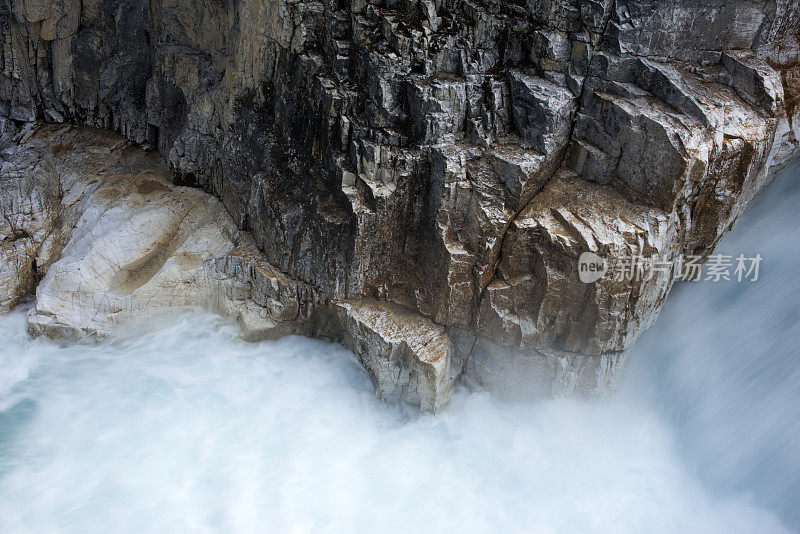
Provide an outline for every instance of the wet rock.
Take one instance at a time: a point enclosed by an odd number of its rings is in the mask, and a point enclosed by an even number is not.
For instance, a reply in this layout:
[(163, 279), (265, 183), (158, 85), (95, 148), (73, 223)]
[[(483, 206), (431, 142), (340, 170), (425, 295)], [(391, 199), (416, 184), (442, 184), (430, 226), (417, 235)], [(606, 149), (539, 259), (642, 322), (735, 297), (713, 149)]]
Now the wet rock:
[(467, 382), (476, 384), (495, 393), (500, 398), (513, 401), (527, 401), (556, 396), (576, 396), (593, 399), (606, 397), (617, 388), (627, 356), (625, 352), (591, 356), (563, 351), (545, 352), (536, 351), (516, 352), (485, 338), (479, 338), (470, 356), (465, 373)]
[[(205, 305), (210, 290), (203, 263), (224, 255), (235, 247), (239, 232), (219, 201), (200, 191), (172, 185), (165, 165), (156, 157), (146, 154), (114, 134), (97, 133), (93, 144), (86, 143), (75, 131), (62, 136), (55, 130), (52, 135), (40, 134), (43, 145), (63, 145), (62, 149), (53, 151), (53, 166), (67, 168), (77, 175), (72, 183), (60, 183), (69, 193), (56, 208), (56, 216), (66, 225), (52, 227), (44, 252), (52, 257), (51, 261), (39, 257), (43, 277), (36, 289), (36, 303), (28, 318), (29, 332), (54, 337), (78, 337), (84, 334), (107, 336), (116, 326), (161, 308)], [(69, 161), (74, 153), (89, 152), (79, 160)], [(92, 151), (100, 152), (100, 157), (93, 157)]]
[(3, 202), (6, 224), (3, 230), (4, 306), (9, 308), (33, 288), (36, 277), (42, 277), (35, 289), (36, 301), (27, 318), (30, 334), (65, 339), (106, 336), (138, 318), (171, 309), (201, 307), (238, 321), (244, 338), (254, 341), (293, 334), (310, 335), (340, 341), (357, 355), (372, 376), (379, 396), (400, 399), (434, 412), (446, 404), (464, 360), (463, 346), (453, 342), (444, 328), (418, 313), (381, 301), (330, 301), (323, 293), (304, 283), (290, 278), (269, 263), (249, 233), (240, 231), (219, 200), (202, 190), (172, 185), (168, 170), (159, 156), (147, 153), (115, 134), (83, 128), (42, 128), (32, 138), (5, 152)]
[(612, 272), (593, 283), (583, 283), (576, 267), (582, 253), (589, 251), (611, 261), (637, 257), (643, 262), (663, 260), (672, 261), (676, 254), (676, 236), (667, 214), (657, 208), (644, 209), (626, 200), (612, 189), (590, 183), (567, 171), (560, 171), (515, 219), (507, 231), (495, 277), (488, 286), (481, 302), (476, 321), (479, 336), (496, 341), (515, 353), (579, 355), (598, 355), (619, 354), (628, 349), (641, 331), (651, 325), (673, 282), (672, 268), (651, 275), (619, 276)]
[(382, 395), (401, 399), (426, 411), (437, 411), (445, 405), (453, 390), (454, 380), (462, 370), (454, 368), (459, 358), (452, 353), (457, 350), (444, 328), (419, 314), (390, 303), (377, 301), (343, 301), (336, 304), (342, 326), (343, 345), (351, 350), (370, 373), (376, 388)]
[[(20, 133), (37, 121), (79, 124), (113, 130), (166, 158), (161, 183), (195, 186), (218, 198), (232, 220), (223, 222), (199, 208), (188, 215), (198, 228), (179, 225), (174, 233), (191, 244), (219, 225), (220, 234), (192, 275), (204, 281), (203, 304), (239, 319), (253, 339), (294, 332), (343, 339), (339, 302), (381, 302), (384, 316), (407, 313), (463, 337), (465, 346), (487, 347), (479, 358), (485, 376), (500, 376), (514, 353), (551, 363), (524, 366), (549, 377), (557, 361), (563, 376), (589, 376), (581, 369), (604, 369), (602, 377), (619, 372), (624, 356), (607, 365), (609, 354), (622, 355), (655, 318), (673, 281), (581, 284), (575, 259), (583, 252), (708, 255), (754, 195), (797, 150), (800, 119), (800, 6), (789, 0), (714, 2), (703, 0), (574, 0), (398, 2), (120, 1), (49, 2), (16, 0), (0, 5), (0, 145), (20, 144)], [(5, 274), (1, 307), (12, 307), (45, 273), (67, 244), (86, 209), (44, 191), (78, 167), (79, 154), (73, 150), (72, 161), (4, 159), (3, 189)], [(364, 362), (397, 362), (386, 354), (418, 354), (354, 311), (345, 322), (378, 339), (360, 356)], [(411, 367), (398, 367), (396, 392), (434, 408), (446, 397), (446, 381), (412, 386)], [(94, 186), (76, 185), (64, 195), (98, 203)], [(574, 390), (587, 392), (615, 381), (579, 378)], [(165, 228), (184, 209), (158, 211)], [(119, 164), (115, 148), (106, 153), (109, 168)], [(373, 374), (387, 391), (387, 371)], [(176, 188), (178, 197), (200, 193)], [(151, 245), (134, 243), (143, 254)], [(502, 389), (502, 380), (484, 380)], [(41, 170), (24, 176), (26, 166)]]

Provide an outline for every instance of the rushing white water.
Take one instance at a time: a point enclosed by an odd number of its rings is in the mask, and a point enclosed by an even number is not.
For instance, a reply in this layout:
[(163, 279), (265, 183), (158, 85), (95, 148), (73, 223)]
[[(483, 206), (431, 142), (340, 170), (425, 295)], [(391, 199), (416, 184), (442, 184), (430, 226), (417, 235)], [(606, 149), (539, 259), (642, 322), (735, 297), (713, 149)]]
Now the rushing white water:
[(757, 282), (743, 283), (732, 281), (685, 283), (672, 294), (654, 329), (643, 336), (636, 347), (625, 381), (635, 395), (646, 389), (652, 403), (677, 429), (681, 451), (707, 485), (720, 495), (751, 491), (756, 501), (779, 512), (795, 530), (800, 530), (800, 269), (800, 165), (795, 165), (787, 170), (749, 206), (732, 232), (724, 237), (716, 252), (733, 256), (762, 254), (763, 260)]
[(760, 281), (750, 285), (701, 284), (680, 290), (636, 355), (620, 397), (600, 404), (559, 399), (527, 404), (505, 404), (484, 393), (459, 390), (444, 414), (422, 416), (375, 400), (369, 380), (348, 352), (338, 346), (296, 337), (253, 345), (238, 340), (235, 328), (199, 311), (143, 324), (112, 341), (94, 345), (60, 345), (26, 337), (22, 309), (0, 319), (0, 533), (352, 531), (453, 532), (781, 532), (797, 528), (799, 450), (798, 283), (790, 275), (798, 256), (800, 217), (791, 210), (800, 197), (796, 176), (785, 176), (750, 212), (722, 247), (733, 252), (759, 252), (766, 258)]

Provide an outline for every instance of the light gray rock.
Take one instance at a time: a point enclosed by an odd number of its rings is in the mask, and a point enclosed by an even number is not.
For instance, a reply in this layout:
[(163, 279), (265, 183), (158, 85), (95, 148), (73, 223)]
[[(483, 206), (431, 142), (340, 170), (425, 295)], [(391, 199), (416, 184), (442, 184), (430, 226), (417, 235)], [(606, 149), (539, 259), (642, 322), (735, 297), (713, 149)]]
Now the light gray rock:
[(352, 351), (369, 372), (377, 390), (384, 396), (399, 398), (426, 411), (438, 411), (447, 403), (453, 390), (454, 380), (462, 370), (453, 368), (458, 358), (452, 352), (457, 350), (444, 328), (419, 314), (390, 303), (364, 300), (339, 302), (335, 304), (342, 325), (343, 345)]
[(589, 251), (610, 260), (639, 256), (644, 260), (673, 259), (677, 252), (676, 230), (670, 223), (668, 213), (656, 208), (643, 210), (612, 189), (587, 182), (572, 172), (560, 171), (514, 220), (507, 231), (495, 277), (488, 286), (479, 308), (476, 323), (479, 336), (494, 340), (517, 352), (546, 352), (561, 351), (567, 354), (608, 354), (626, 351), (641, 331), (649, 327), (672, 285), (673, 272), (657, 273), (650, 279), (618, 280), (610, 274), (591, 284), (580, 281), (577, 267), (580, 254)]

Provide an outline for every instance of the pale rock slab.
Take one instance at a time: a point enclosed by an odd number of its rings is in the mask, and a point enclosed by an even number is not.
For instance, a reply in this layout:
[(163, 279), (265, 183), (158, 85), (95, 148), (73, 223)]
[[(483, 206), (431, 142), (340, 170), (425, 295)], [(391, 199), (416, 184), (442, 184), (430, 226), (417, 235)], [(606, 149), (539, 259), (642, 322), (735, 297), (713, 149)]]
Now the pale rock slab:
[(676, 255), (675, 230), (671, 225), (667, 213), (654, 207), (644, 210), (612, 189), (587, 182), (569, 171), (560, 171), (511, 224), (506, 236), (496, 274), (484, 295), (476, 321), (479, 336), (490, 338), (514, 351), (528, 352), (533, 351), (599, 355), (626, 351), (640, 331), (649, 326), (673, 282), (673, 272), (659, 272), (648, 279), (618, 279), (610, 273), (593, 283), (585, 283), (580, 280), (577, 265), (582, 252), (591, 251), (610, 261), (637, 256), (645, 260), (672, 261)]
[(437, 411), (444, 407), (453, 391), (454, 380), (460, 372), (451, 372), (456, 350), (444, 328), (419, 314), (390, 303), (375, 301), (344, 301), (335, 303), (342, 325), (343, 345), (353, 351), (370, 374), (377, 390), (388, 396), (399, 398), (426, 411)]
[(96, 184), (83, 192), (79, 201), (81, 212), (59, 257), (47, 270), (36, 291), (36, 304), (29, 314), (29, 330), (34, 334), (46, 334), (52, 337), (72, 337), (83, 334), (109, 335), (117, 325), (166, 307), (203, 306), (211, 289), (203, 267), (204, 262), (227, 253), (235, 247), (238, 231), (219, 202), (201, 191), (172, 186), (164, 168), (143, 166), (146, 156), (136, 154), (108, 169), (97, 169)]

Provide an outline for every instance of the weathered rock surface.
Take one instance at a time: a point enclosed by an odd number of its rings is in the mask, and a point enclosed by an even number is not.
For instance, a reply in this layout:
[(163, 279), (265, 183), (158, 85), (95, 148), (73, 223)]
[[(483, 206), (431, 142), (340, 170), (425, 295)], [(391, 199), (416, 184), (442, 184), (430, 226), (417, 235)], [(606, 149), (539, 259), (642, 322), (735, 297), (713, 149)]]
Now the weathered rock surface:
[(431, 412), (442, 407), (449, 398), (457, 372), (451, 373), (451, 361), (460, 354), (443, 327), (413, 311), (384, 302), (369, 301), (332, 302), (306, 284), (292, 280), (270, 265), (258, 250), (249, 232), (240, 231), (218, 199), (201, 190), (173, 185), (167, 168), (161, 158), (108, 131), (68, 127), (45, 127), (4, 153), (2, 201), (9, 225), (4, 244), (7, 292), (3, 305), (10, 308), (38, 281), (35, 306), (28, 314), (28, 330), (33, 334), (58, 338), (103, 337), (136, 318), (171, 308), (202, 307), (239, 321), (245, 338), (255, 340), (299, 333), (340, 340), (355, 353), (375, 380), (376, 390), (381, 396), (401, 398)]
[[(172, 306), (224, 306), (228, 304), (220, 280), (209, 278), (207, 262), (236, 253), (236, 247), (246, 241), (218, 200), (201, 191), (172, 185), (167, 167), (157, 155), (147, 154), (120, 136), (101, 130), (65, 127), (42, 128), (3, 155), (3, 207), (15, 238), (8, 242), (9, 265), (19, 266), (19, 275), (4, 304), (10, 306), (33, 287), (34, 279), (42, 277), (36, 288), (36, 305), (29, 317), (29, 330), (57, 337), (85, 334), (106, 335), (117, 325), (156, 309)], [(255, 318), (246, 318), (243, 324), (260, 324)]]
[[(50, 267), (58, 249), (78, 268), (101, 249), (87, 236), (110, 226), (134, 248), (114, 261), (132, 261), (169, 240), (164, 266), (177, 266), (182, 253), (199, 254), (202, 266), (176, 270), (134, 289), (139, 298), (93, 289), (86, 301), (110, 317), (124, 299), (132, 314), (147, 309), (145, 294), (161, 294), (172, 282), (187, 281), (199, 291), (187, 300), (239, 318), (256, 337), (277, 331), (341, 337), (371, 370), (377, 386), (428, 408), (441, 406), (465, 363), (473, 379), (497, 390), (514, 381), (536, 391), (597, 393), (613, 387), (628, 348), (656, 316), (675, 278), (672, 272), (648, 280), (580, 282), (576, 269), (580, 253), (672, 258), (682, 253), (707, 255), (771, 174), (797, 151), (800, 122), (800, 4), (790, 0), (740, 0), (722, 3), (705, 0), (415, 0), (360, 2), (257, 0), (84, 0), (81, 4), (41, 0), (10, 0), (1, 6), (0, 144), (17, 143), (16, 156), (4, 164), (3, 282), (0, 306), (10, 307), (44, 275), (43, 287), (61, 276)], [(118, 186), (128, 200), (101, 199), (92, 187), (80, 196), (112, 212), (90, 220), (85, 209), (66, 209), (50, 178), (26, 171), (56, 164), (19, 154), (19, 140), (34, 121), (68, 122), (115, 130), (142, 146), (159, 150), (170, 166), (157, 171), (172, 200), (151, 215), (170, 232), (137, 241), (112, 214), (116, 205), (140, 214), (124, 224), (147, 226), (133, 178)], [(172, 188), (164, 179), (170, 171), (178, 184), (199, 186), (219, 198), (234, 222), (188, 206), (198, 192)], [(41, 325), (58, 315), (58, 303), (41, 302)], [(426, 350), (428, 337), (436, 340), (436, 355)], [(85, 245), (65, 242), (85, 233)], [(371, 340), (363, 350), (353, 335)]]
[(336, 304), (343, 334), (343, 345), (353, 351), (362, 363), (372, 374), (377, 390), (383, 395), (401, 398), (410, 403), (418, 405), (424, 410), (435, 411), (444, 406), (450, 396), (457, 373), (453, 373), (454, 362), (459, 356), (459, 348), (452, 343), (444, 328), (419, 314), (390, 303), (375, 301), (345, 301)]

